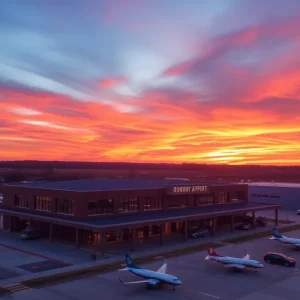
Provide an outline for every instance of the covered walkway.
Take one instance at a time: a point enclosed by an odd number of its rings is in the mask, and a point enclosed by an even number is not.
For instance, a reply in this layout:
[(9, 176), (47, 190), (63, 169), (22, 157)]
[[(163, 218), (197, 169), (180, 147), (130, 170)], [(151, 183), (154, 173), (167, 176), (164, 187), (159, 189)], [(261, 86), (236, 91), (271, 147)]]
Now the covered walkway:
[(158, 227), (160, 245), (162, 245), (164, 240), (165, 227), (173, 222), (180, 222), (183, 226), (183, 235), (185, 242), (188, 238), (188, 221), (203, 220), (211, 220), (212, 226), (212, 234), (214, 237), (217, 226), (217, 219), (220, 217), (225, 217), (230, 219), (230, 229), (234, 232), (235, 217), (240, 216), (243, 214), (250, 213), (255, 217), (255, 213), (259, 211), (270, 210), (274, 210), (275, 227), (278, 225), (278, 209), (281, 205), (277, 205), (251, 202), (252, 203), (231, 203), (195, 208), (156, 211), (141, 213), (129, 213), (105, 217), (86, 219), (82, 220), (58, 217), (52, 217), (38, 213), (26, 212), (23, 210), (0, 208), (0, 212), (9, 217), (9, 223), (8, 230), (14, 231), (14, 218), (19, 218), (26, 219), (30, 222), (35, 221), (41, 222), (47, 224), (48, 235), (51, 242), (53, 239), (53, 230), (54, 226), (63, 226), (70, 229), (68, 235), (72, 235), (77, 248), (79, 248), (82, 239), (82, 235), (88, 232), (99, 233), (101, 239), (100, 244), (104, 242), (105, 233), (109, 231), (130, 230), (130, 237), (132, 245), (132, 250), (135, 249), (137, 241), (137, 229), (148, 226), (154, 226)]

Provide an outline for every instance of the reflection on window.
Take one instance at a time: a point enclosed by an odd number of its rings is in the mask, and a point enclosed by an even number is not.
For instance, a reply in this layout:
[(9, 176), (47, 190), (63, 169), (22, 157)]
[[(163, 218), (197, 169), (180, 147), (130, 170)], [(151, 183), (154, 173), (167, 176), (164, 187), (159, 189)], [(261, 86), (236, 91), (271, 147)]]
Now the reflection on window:
[(161, 199), (158, 197), (153, 196), (155, 197), (146, 197), (144, 200), (144, 210), (150, 210), (161, 209)]
[(35, 196), (34, 203), (34, 209), (45, 211), (52, 211), (52, 199), (51, 197), (39, 196)]
[(213, 205), (212, 204), (214, 203), (213, 198), (213, 196), (211, 195), (195, 195), (195, 200), (194, 198), (195, 206)]
[(229, 201), (234, 202), (242, 202), (246, 201), (246, 191), (239, 191), (235, 192), (231, 197), (231, 200)]
[(219, 195), (219, 199), (218, 203), (222, 203), (220, 204), (225, 203), (227, 202), (227, 193), (225, 192), (220, 192)]
[(170, 197), (168, 200), (168, 207), (171, 208), (175, 208), (186, 207), (186, 199), (187, 201), (186, 197), (182, 198), (182, 197), (177, 198), (176, 196), (174, 197)]
[(127, 198), (123, 199), (120, 203), (119, 210), (119, 212), (128, 212), (137, 211), (138, 209), (138, 198), (136, 197), (130, 197), (132, 198)]
[(56, 198), (55, 201), (56, 212), (59, 213), (66, 214), (70, 214), (70, 215), (74, 214), (73, 208), (74, 204), (74, 200), (64, 199), (60, 198)]
[(114, 207), (114, 203), (113, 199), (102, 199), (100, 200), (93, 200), (88, 202), (88, 215), (89, 215), (108, 214), (113, 213)]
[(30, 196), (26, 195), (15, 194), (15, 206), (19, 207), (28, 208), (29, 208), (29, 197)]

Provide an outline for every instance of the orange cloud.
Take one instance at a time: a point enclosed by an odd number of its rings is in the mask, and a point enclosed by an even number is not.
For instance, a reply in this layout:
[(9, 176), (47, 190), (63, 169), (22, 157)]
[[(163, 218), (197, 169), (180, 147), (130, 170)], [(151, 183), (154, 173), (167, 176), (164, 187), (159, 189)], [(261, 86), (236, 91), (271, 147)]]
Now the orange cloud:
[[(0, 103), (0, 134), (1, 146), (0, 159), (5, 160), (24, 159), (57, 160), (167, 162), (187, 162), (243, 164), (296, 164), (300, 163), (299, 153), (300, 149), (299, 116), (300, 102), (286, 102), (287, 106), (293, 105), (288, 118), (284, 119), (285, 112), (275, 106), (255, 108), (248, 104), (242, 106), (222, 107), (220, 103), (206, 102), (199, 103), (189, 94), (181, 94), (177, 104), (171, 92), (150, 91), (141, 98), (131, 98), (127, 105), (138, 105), (143, 112), (131, 113), (122, 113), (115, 108), (117, 104), (105, 105), (100, 103), (78, 102), (66, 97), (29, 92), (24, 93), (13, 90), (5, 90), (6, 100)], [(24, 114), (11, 110), (18, 105), (22, 105)], [(39, 114), (27, 113), (38, 110)], [(175, 90), (173, 95), (178, 95)]]

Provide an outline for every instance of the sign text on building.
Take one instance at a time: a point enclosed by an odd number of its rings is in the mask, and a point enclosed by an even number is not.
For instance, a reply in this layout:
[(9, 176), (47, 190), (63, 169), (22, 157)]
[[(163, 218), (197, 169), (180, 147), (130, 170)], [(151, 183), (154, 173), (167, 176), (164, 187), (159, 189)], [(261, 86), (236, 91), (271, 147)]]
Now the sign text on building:
[(195, 186), (177, 186), (173, 187), (173, 193), (191, 193), (202, 192), (206, 192), (208, 191), (208, 187), (204, 185), (205, 186), (199, 185)]

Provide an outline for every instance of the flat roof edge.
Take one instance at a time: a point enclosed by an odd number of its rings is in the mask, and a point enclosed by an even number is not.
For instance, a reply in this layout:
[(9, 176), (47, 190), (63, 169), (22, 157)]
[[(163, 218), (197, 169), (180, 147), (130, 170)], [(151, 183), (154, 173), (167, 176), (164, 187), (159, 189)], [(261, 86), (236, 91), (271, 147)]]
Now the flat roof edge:
[(46, 216), (28, 213), (28, 212), (17, 211), (7, 208), (0, 207), (0, 212), (5, 213), (11, 215), (27, 217), (34, 219), (64, 226), (68, 226), (80, 228), (85, 229), (102, 230), (113, 229), (117, 229), (127, 227), (137, 227), (143, 224), (150, 225), (156, 224), (160, 222), (164, 223), (174, 221), (189, 220), (197, 218), (203, 218), (223, 216), (232, 214), (233, 215), (244, 212), (248, 212), (255, 211), (273, 209), (279, 208), (282, 206), (279, 204), (266, 204), (258, 203), (257, 202), (258, 206), (239, 208), (228, 210), (222, 210), (215, 212), (200, 212), (196, 214), (189, 214), (171, 217), (159, 217), (146, 220), (141, 220), (119, 223), (99, 225), (82, 221), (75, 220), (71, 220), (63, 219), (51, 216)]

